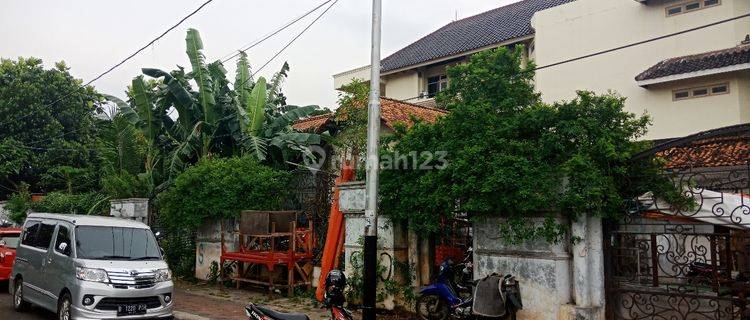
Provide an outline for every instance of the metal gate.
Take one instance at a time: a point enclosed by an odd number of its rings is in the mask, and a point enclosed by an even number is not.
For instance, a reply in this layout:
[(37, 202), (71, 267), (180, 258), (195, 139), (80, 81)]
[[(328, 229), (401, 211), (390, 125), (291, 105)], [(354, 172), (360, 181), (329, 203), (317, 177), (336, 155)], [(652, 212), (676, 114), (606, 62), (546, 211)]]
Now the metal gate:
[[(332, 191), (335, 184), (335, 180), (336, 176), (328, 172), (321, 170), (313, 171), (306, 169), (299, 169), (292, 172), (292, 179), (289, 188), (294, 191), (291, 196), (287, 200), (286, 209), (291, 210), (298, 210), (302, 211), (312, 219), (316, 242), (316, 248), (322, 248), (325, 242), (325, 238), (327, 230), (327, 223), (332, 201)], [(319, 250), (315, 250), (317, 254)]]
[(640, 156), (656, 155), (667, 160), (667, 175), (689, 196), (696, 200), (696, 207), (682, 211), (674, 208), (647, 194), (638, 198), (624, 220), (607, 223), (605, 235), (605, 256), (607, 303), (608, 319), (680, 320), (687, 319), (750, 319), (750, 301), (746, 298), (750, 291), (750, 211), (750, 127), (743, 125), (714, 130), (667, 142)]

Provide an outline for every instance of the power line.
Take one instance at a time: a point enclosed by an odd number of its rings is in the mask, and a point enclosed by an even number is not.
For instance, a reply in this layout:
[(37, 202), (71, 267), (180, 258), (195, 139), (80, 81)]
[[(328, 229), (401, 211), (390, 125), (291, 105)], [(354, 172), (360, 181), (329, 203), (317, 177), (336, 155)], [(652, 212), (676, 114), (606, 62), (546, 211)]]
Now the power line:
[(298, 34), (293, 38), (283, 47), (278, 51), (267, 61), (258, 69), (252, 74), (253, 77), (250, 77), (246, 80), (240, 86), (244, 85), (248, 81), (251, 79), (263, 69), (269, 64), (292, 44), (304, 34), (308, 30), (329, 11), (339, 0), (336, 0), (330, 5), (320, 14), (311, 22)]
[(197, 13), (207, 5), (214, 0), (208, 0), (205, 2), (192, 12), (180, 20), (174, 25), (155, 38), (145, 45), (130, 55), (123, 60), (88, 82), (83, 86), (87, 86), (96, 81), (105, 75), (109, 73), (129, 60), (147, 48), (184, 22), (185, 21)]
[[(208, 0), (186, 16), (181, 19), (175, 24), (143, 46), (118, 63), (108, 69), (83, 85), (78, 86), (75, 91), (70, 91), (51, 103), (44, 106), (45, 108), (49, 107), (66, 98), (78, 90), (87, 86), (113, 71), (137, 55), (180, 25), (189, 18), (197, 13), (214, 0)], [(12, 120), (13, 121), (20, 121), (34, 114), (35, 113), (31, 113), (18, 119)], [(2, 124), (4, 125), (8, 123), (7, 122)]]
[[(597, 52), (577, 57), (546, 65), (525, 71), (526, 72), (533, 72), (585, 59), (621, 50), (657, 41), (688, 33), (726, 23), (745, 18), (750, 17), (750, 13), (749, 13), (738, 16), (718, 21), (704, 25), (692, 28), (645, 40)], [(405, 101), (414, 100), (422, 98), (421, 96), (417, 96), (400, 100)]]
[(226, 63), (228, 61), (233, 59), (238, 56), (240, 52), (244, 52), (256, 46), (277, 34), (286, 29), (297, 22), (306, 17), (333, 0), (327, 0), (315, 7), (310, 10), (304, 14), (292, 20), (281, 26), (281, 27), (262, 37), (258, 40), (247, 45), (241, 49), (238, 50), (238, 52), (225, 55), (222, 59), (222, 63)]
[(684, 34), (703, 29), (737, 20), (748, 17), (750, 17), (750, 12), (739, 16), (722, 20), (697, 27), (649, 39), (625, 45), (609, 49), (562, 61), (535, 68), (531, 71), (536, 71), (581, 60), (600, 55), (617, 51), (636, 46), (656, 41), (665, 39)]

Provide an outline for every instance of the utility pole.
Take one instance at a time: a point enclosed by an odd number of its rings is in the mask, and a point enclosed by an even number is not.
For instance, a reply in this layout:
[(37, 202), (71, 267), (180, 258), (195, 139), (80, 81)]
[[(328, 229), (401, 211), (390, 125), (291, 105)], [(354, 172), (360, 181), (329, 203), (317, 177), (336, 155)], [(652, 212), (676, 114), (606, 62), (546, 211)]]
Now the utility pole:
[(363, 273), (364, 277), (363, 308), (363, 320), (376, 320), (375, 310), (377, 278), (376, 271), (377, 247), (377, 211), (378, 189), (379, 159), (380, 107), (380, 51), (382, 0), (373, 0), (372, 15), (372, 37), (370, 93), (368, 108), (367, 144), (366, 171), (366, 193), (364, 251), (364, 268)]

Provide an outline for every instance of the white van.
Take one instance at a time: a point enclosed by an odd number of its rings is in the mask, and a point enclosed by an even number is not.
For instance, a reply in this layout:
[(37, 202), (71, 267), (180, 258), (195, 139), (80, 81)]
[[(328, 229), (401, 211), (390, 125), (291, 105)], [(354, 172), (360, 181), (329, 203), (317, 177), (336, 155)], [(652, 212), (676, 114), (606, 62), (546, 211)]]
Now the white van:
[(170, 271), (163, 258), (155, 237), (147, 225), (134, 221), (109, 217), (32, 213), (26, 218), (10, 281), (9, 289), (13, 297), (14, 309), (19, 312), (28, 309), (30, 303), (57, 312), (58, 319), (119, 319), (172, 318), (172, 302), (173, 284)]

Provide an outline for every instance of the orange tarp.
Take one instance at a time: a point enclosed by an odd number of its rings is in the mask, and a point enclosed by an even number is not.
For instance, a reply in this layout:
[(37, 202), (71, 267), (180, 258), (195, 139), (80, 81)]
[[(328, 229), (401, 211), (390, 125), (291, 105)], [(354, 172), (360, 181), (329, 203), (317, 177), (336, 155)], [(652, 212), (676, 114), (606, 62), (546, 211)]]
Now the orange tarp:
[(321, 265), (321, 271), (316, 292), (316, 298), (322, 302), (324, 298), (325, 290), (325, 280), (326, 276), (333, 268), (337, 267), (338, 262), (338, 258), (342, 249), (344, 240), (343, 234), (344, 230), (344, 218), (339, 207), (339, 193), (338, 184), (354, 180), (354, 171), (353, 167), (349, 165), (345, 165), (342, 169), (341, 174), (336, 180), (337, 185), (334, 190), (331, 209), (329, 218), (328, 227)]

